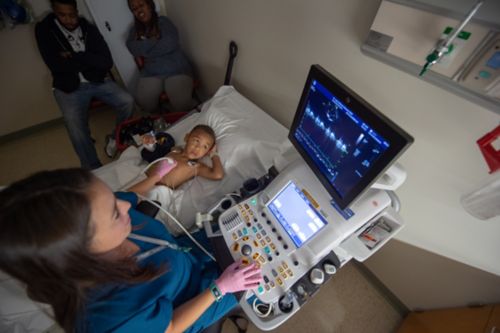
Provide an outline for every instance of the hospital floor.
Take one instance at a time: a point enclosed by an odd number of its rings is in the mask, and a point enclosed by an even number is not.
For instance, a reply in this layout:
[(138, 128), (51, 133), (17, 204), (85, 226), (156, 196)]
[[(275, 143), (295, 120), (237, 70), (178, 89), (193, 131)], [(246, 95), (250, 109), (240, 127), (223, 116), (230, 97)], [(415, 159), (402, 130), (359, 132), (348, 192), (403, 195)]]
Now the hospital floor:
[[(344, 266), (301, 310), (285, 323), (272, 332), (280, 333), (285, 332), (346, 333), (362, 332), (373, 333), (388, 333), (395, 332), (403, 317), (402, 310), (378, 285), (359, 265), (352, 262)], [(8, 184), (25, 177), (34, 172), (41, 170), (79, 166), (78, 160), (72, 148), (64, 127), (61, 122), (6, 141), (0, 142), (0, 186)], [(110, 110), (99, 110), (91, 114), (90, 123), (98, 154), (103, 164), (111, 161), (104, 153), (104, 138), (113, 126), (115, 114)], [(223, 333), (236, 333), (237, 329), (230, 321), (226, 321), (223, 327)], [(261, 332), (256, 327), (250, 324), (248, 333)], [(50, 333), (63, 332), (55, 327)]]

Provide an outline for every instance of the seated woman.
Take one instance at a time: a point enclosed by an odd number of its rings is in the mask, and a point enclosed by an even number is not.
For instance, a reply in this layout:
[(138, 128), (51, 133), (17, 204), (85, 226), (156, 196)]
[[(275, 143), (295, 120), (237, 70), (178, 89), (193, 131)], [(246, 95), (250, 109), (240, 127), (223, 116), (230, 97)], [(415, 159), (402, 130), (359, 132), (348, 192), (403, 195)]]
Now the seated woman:
[(141, 57), (144, 61), (144, 66), (141, 70), (136, 93), (136, 101), (146, 112), (152, 112), (159, 108), (159, 97), (164, 90), (167, 94), (174, 111), (188, 111), (193, 107), (192, 96), (192, 88), (193, 82), (191, 65), (181, 49), (177, 30), (173, 23), (166, 17), (162, 16), (158, 17), (153, 0), (128, 0), (128, 5), (134, 16), (135, 21), (128, 38), (126, 44), (131, 54), (136, 58)]
[[(260, 268), (254, 265), (243, 266), (234, 262), (220, 276), (216, 264), (194, 249), (189, 251), (168, 233), (161, 223), (136, 211), (137, 194), (130, 192), (119, 193), (115, 196), (105, 184), (88, 171), (81, 169), (65, 169), (41, 172), (13, 184), (0, 192), (0, 269), (24, 283), (31, 299), (51, 305), (57, 322), (67, 332), (198, 332), (215, 322), (238, 303), (231, 293), (256, 287), (261, 279)], [(158, 172), (129, 189), (143, 194), (163, 176), (162, 168), (157, 168)], [(163, 241), (163, 247), (154, 242)]]

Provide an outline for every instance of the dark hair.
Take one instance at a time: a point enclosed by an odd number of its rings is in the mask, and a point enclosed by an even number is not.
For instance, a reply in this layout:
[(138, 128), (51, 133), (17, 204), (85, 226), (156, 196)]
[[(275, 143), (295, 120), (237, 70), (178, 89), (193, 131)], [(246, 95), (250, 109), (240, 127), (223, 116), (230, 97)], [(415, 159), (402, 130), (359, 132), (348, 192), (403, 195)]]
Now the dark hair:
[(77, 8), (77, 4), (76, 0), (50, 0), (51, 6), (53, 7), (57, 2), (57, 4), (72, 5), (76, 10)]
[(158, 276), (165, 269), (148, 266), (141, 269), (132, 257), (113, 262), (102, 258), (88, 251), (93, 233), (90, 222), (91, 214), (91, 186), (97, 180), (90, 171), (79, 169), (64, 169), (59, 170), (40, 172), (13, 184), (0, 192), (0, 269), (26, 285), (28, 294), (33, 300), (50, 304), (53, 309), (56, 321), (68, 332), (74, 331), (75, 323), (78, 316), (82, 315), (86, 292), (90, 287), (109, 282), (125, 282), (132, 283), (148, 281)]
[(214, 131), (211, 127), (207, 125), (200, 124), (193, 127), (193, 128), (190, 133), (192, 133), (197, 130), (202, 131), (211, 136), (214, 142), (215, 145), (216, 141), (216, 135)]
[[(151, 12), (151, 19), (148, 23), (144, 23), (140, 22), (134, 15), (134, 23), (137, 35), (142, 36), (148, 35), (149, 32), (154, 31), (158, 31), (159, 34), (161, 32), (160, 31), (158, 23), (158, 15), (156, 11), (156, 6), (153, 0), (145, 0), (146, 4), (150, 8)], [(131, 7), (130, 6), (130, 0), (127, 0), (128, 5), (130, 10), (132, 11)]]

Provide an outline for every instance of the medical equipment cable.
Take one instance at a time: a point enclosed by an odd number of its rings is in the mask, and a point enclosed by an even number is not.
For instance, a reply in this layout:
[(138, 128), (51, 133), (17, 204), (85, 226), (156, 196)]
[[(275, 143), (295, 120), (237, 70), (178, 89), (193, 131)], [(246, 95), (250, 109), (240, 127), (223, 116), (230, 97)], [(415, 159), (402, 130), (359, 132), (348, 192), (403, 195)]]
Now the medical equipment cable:
[[(271, 313), (273, 308), (271, 304), (261, 303), (257, 304), (258, 298), (254, 298), (253, 302), (252, 303), (252, 307), (257, 316), (261, 318), (265, 318), (269, 316)], [(267, 307), (267, 311), (266, 312), (262, 312), (259, 308), (259, 306), (262, 306)]]
[[(140, 194), (136, 193), (139, 198), (148, 202), (158, 208), (176, 223), (187, 236), (206, 254), (214, 261), (217, 261), (213, 255), (209, 253), (209, 251), (204, 248), (189, 232), (172, 214), (152, 200)], [(163, 157), (157, 159), (149, 164), (134, 178), (119, 189), (122, 190), (130, 186), (134, 182), (143, 174), (155, 163), (159, 161), (164, 160), (171, 159), (168, 157)], [(194, 178), (196, 179), (197, 174), (195, 168), (195, 174)]]
[(210, 257), (213, 261), (217, 261), (209, 251), (204, 248), (189, 232), (174, 216), (165, 209), (159, 205), (155, 202), (144, 196), (139, 194), (136, 195), (143, 200), (147, 201), (152, 204), (156, 207), (158, 208), (174, 221), (181, 229), (198, 247), (201, 250)]

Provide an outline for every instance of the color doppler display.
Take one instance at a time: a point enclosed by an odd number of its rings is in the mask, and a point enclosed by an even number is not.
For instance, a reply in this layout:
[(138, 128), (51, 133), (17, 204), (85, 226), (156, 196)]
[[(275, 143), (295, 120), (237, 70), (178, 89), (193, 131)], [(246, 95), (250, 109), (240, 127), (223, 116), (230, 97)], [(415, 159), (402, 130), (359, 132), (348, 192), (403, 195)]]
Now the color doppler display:
[(389, 148), (389, 143), (367, 124), (332, 95), (325, 87), (315, 80), (311, 85), (306, 109), (294, 135), (300, 144), (333, 186), (339, 195), (343, 197), (357, 184), (383, 152)]
[(325, 70), (318, 65), (313, 65), (309, 73), (289, 135), (290, 140), (298, 151), (332, 197), (335, 206), (344, 209), (349, 205), (365, 190), (373, 183), (376, 179), (413, 141), (412, 137)]

